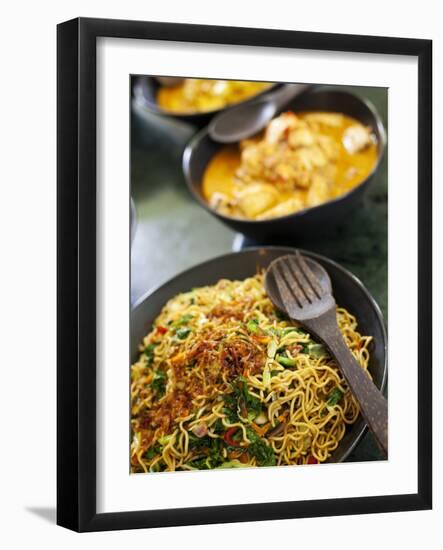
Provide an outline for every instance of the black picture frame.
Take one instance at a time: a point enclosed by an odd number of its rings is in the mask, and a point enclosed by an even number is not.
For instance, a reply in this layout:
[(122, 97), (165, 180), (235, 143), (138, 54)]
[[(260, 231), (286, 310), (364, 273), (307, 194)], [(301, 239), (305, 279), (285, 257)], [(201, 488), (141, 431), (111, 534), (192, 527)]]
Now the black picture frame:
[[(58, 59), (57, 64), (57, 179), (58, 183), (57, 214), (57, 316), (57, 364), (57, 524), (77, 531), (92, 531), (326, 516), (431, 509), (432, 502), (432, 206), (432, 42), (428, 40), (211, 26), (116, 20), (78, 18), (58, 25), (57, 34)], [(221, 506), (97, 514), (96, 509), (96, 167), (96, 41), (98, 37), (142, 39), (319, 50), (416, 56), (418, 60), (418, 304), (418, 490), (415, 494)]]

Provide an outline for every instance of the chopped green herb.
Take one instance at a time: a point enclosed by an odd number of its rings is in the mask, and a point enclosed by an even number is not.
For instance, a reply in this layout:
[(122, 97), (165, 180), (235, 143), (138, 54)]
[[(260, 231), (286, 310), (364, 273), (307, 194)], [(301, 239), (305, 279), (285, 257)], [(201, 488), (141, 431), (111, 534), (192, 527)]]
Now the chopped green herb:
[(262, 439), (257, 435), (255, 431), (251, 429), (247, 429), (247, 434), (248, 438), (251, 442), (247, 449), (250, 454), (255, 457), (257, 462), (259, 466), (274, 466), (276, 463), (276, 458), (272, 448)]
[(193, 317), (193, 316), (189, 314), (186, 314), (174, 322), (172, 324), (173, 327), (179, 327), (188, 323)]
[(223, 397), (224, 402), (226, 406), (227, 407), (231, 409), (236, 409), (237, 407), (237, 402), (238, 396), (235, 391), (231, 393), (227, 394), (226, 393)]
[(211, 444), (209, 455), (210, 461), (212, 468), (218, 467), (222, 463), (224, 459), (222, 453), (222, 443), (220, 439), (213, 438)]
[(192, 450), (204, 448), (209, 446), (211, 442), (211, 438), (208, 436), (202, 437), (200, 438), (196, 436), (192, 433), (189, 433), (189, 448)]
[(192, 450), (200, 450), (209, 448), (211, 439), (207, 436), (200, 438), (196, 437), (191, 434), (189, 434), (189, 449)]
[(160, 453), (161, 449), (159, 445), (155, 444), (157, 445), (155, 445), (149, 449), (144, 453), (144, 457), (149, 460), (151, 460), (155, 456)]
[(158, 441), (161, 446), (164, 447), (171, 441), (173, 434), (167, 434), (169, 435), (164, 435), (160, 437), (159, 437)]
[(286, 335), (292, 332), (298, 333), (299, 334), (304, 336), (308, 333), (303, 329), (298, 327), (287, 327), (282, 330), (283, 335)]
[(248, 467), (248, 464), (244, 464), (237, 460), (238, 459), (232, 459), (234, 460), (223, 462), (220, 466), (216, 467), (219, 469), (228, 468), (237, 468)]
[(343, 394), (341, 390), (337, 387), (330, 392), (327, 402), (327, 406), (334, 406), (340, 401), (343, 396)]
[(247, 381), (244, 377), (238, 377), (241, 385), (241, 391), (244, 402), (248, 412), (254, 412), (258, 414), (262, 411), (262, 406), (260, 400), (256, 397), (249, 393)]
[(225, 431), (226, 428), (225, 427), (223, 424), (222, 420), (219, 418), (214, 424), (211, 429), (215, 434), (219, 434)]
[(197, 469), (201, 470), (205, 470), (210, 469), (209, 461), (208, 457), (201, 457), (195, 459), (190, 462), (190, 466)]
[(224, 460), (222, 453), (222, 444), (221, 439), (208, 437), (198, 438), (190, 435), (189, 445), (191, 450), (208, 449), (209, 451), (208, 456), (192, 460), (191, 465), (196, 468), (201, 469), (212, 469), (218, 467)]
[(253, 319), (254, 320), (249, 320), (246, 326), (249, 332), (255, 333), (257, 332), (259, 328), (259, 324), (257, 320)]
[(154, 351), (155, 347), (159, 344), (155, 343), (151, 343), (147, 345), (143, 352), (146, 357), (147, 357), (148, 361), (148, 365), (150, 365), (153, 363), (154, 357)]
[(327, 351), (324, 345), (312, 343), (307, 346), (307, 353), (308, 353), (310, 357), (317, 358), (323, 357), (327, 355)]
[(249, 392), (247, 382), (244, 377), (240, 376), (231, 384), (233, 391), (223, 396), (225, 407), (223, 410), (231, 424), (241, 420), (244, 422), (251, 422), (262, 410), (262, 406), (260, 400)]
[[(235, 410), (230, 407), (224, 407), (222, 410), (225, 415), (230, 423), (235, 423), (239, 421), (239, 419), (236, 410)], [(225, 403), (227, 404), (226, 400)]]
[(165, 464), (162, 460), (159, 460), (153, 465), (149, 468), (149, 471), (152, 472), (159, 472), (164, 470), (166, 465)]
[(281, 355), (277, 355), (276, 358), (277, 362), (282, 365), (288, 367), (292, 367), (296, 365), (296, 359)]
[(157, 370), (154, 374), (153, 382), (152, 380), (151, 384), (151, 388), (156, 394), (157, 399), (160, 399), (164, 395), (166, 390), (167, 376), (166, 372), (159, 370)]
[(192, 331), (191, 329), (187, 328), (180, 328), (176, 331), (176, 335), (178, 339), (183, 340), (187, 338)]

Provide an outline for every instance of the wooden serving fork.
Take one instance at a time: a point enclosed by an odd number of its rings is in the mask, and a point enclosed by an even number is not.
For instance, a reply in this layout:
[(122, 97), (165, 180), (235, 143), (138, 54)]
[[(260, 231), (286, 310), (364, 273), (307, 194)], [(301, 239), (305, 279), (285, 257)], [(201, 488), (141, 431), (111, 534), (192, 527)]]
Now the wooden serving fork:
[(266, 291), (273, 304), (323, 342), (333, 356), (360, 408), (362, 415), (386, 457), (388, 450), (388, 408), (386, 399), (358, 363), (347, 346), (338, 327), (336, 313), (336, 306), (329, 277), (325, 269), (316, 262), (297, 253), (275, 259), (268, 267), (265, 278)]

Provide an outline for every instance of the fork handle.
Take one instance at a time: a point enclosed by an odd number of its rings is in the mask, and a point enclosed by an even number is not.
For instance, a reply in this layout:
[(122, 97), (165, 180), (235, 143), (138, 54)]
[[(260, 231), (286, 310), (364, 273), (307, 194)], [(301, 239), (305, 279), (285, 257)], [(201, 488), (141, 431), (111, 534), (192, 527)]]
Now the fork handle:
[(328, 348), (336, 361), (353, 395), (359, 404), (361, 412), (368, 426), (386, 457), (388, 453), (388, 409), (387, 400), (361, 367), (347, 346), (337, 326), (335, 308), (320, 316), (303, 323), (306, 327), (319, 337)]

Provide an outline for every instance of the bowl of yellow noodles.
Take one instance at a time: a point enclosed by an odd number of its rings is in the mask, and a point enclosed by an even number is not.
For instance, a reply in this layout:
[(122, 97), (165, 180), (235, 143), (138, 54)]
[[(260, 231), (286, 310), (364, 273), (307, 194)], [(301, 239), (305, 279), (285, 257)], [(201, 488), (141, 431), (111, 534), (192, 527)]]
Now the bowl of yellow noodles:
[[(250, 248), (210, 260), (185, 271), (149, 293), (134, 306), (131, 315), (131, 435), (130, 461), (132, 473), (205, 470), (224, 468), (298, 466), (345, 461), (367, 429), (358, 406), (327, 349), (303, 328), (276, 310), (267, 296), (263, 282), (264, 271), (272, 260), (295, 250), (282, 247)], [(337, 306), (337, 320), (345, 341), (361, 366), (381, 391), (385, 387), (387, 375), (387, 338), (382, 314), (374, 299), (355, 276), (331, 260), (315, 254), (301, 251), (304, 255), (319, 262), (329, 273)]]

